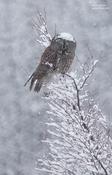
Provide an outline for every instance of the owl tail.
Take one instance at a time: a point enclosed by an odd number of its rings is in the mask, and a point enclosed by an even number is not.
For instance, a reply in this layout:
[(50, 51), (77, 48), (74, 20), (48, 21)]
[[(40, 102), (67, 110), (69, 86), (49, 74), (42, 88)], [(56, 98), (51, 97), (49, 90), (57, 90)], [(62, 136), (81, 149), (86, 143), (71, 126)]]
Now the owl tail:
[(34, 90), (35, 92), (39, 92), (42, 86), (43, 82), (42, 80), (35, 79), (35, 77), (34, 77), (31, 79), (30, 90), (32, 90), (34, 84)]
[(39, 92), (42, 86), (43, 82), (42, 80), (38, 79), (37, 78), (35, 74), (35, 71), (29, 78), (24, 85), (25, 87), (27, 85), (30, 80), (31, 80), (30, 88), (30, 92), (32, 89), (34, 85), (34, 90), (35, 92)]

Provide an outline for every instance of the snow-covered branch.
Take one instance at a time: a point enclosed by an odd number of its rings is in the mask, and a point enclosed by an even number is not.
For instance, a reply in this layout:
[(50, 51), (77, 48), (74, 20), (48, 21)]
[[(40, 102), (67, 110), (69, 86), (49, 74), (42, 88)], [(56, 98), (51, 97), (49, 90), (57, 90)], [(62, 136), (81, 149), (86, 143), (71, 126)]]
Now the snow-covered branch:
[[(49, 116), (49, 121), (47, 124), (49, 133), (51, 137), (45, 141), (49, 146), (50, 152), (42, 158), (37, 160), (37, 170), (42, 172), (46, 172), (52, 175), (112, 175), (112, 140), (108, 133), (108, 126), (105, 117), (99, 108), (95, 103), (87, 89), (87, 83), (89, 79), (94, 71), (97, 62), (97, 59), (91, 63), (87, 64), (83, 64), (78, 67), (78, 70), (73, 73), (66, 74), (62, 75), (56, 75), (53, 82), (49, 85), (49, 96), (45, 97), (48, 103), (50, 108), (48, 112)], [(37, 41), (43, 46), (47, 47), (51, 41), (51, 36), (48, 31), (46, 16), (46, 11), (44, 17), (38, 11), (37, 21), (34, 21), (34, 28), (37, 34), (39, 39)]]
[(50, 42), (51, 42), (52, 38), (48, 30), (47, 21), (46, 11), (44, 9), (44, 15), (42, 15), (38, 10), (37, 15), (33, 20), (33, 28), (36, 34), (37, 38), (37, 42), (43, 46), (45, 47), (49, 46)]
[(84, 74), (83, 79), (81, 83), (80, 88), (81, 90), (83, 88), (87, 81), (90, 77), (92, 75), (92, 71), (93, 72), (98, 61), (99, 60), (95, 60), (91, 66), (91, 67), (88, 72)]
[(46, 156), (41, 159), (41, 167), (38, 163), (37, 170), (43, 170), (53, 175), (60, 175), (64, 174), (69, 175), (108, 175), (112, 174), (112, 140), (107, 133), (108, 128), (105, 117), (94, 101), (91, 97), (87, 89), (87, 86), (84, 86), (86, 82), (90, 77), (93, 72), (96, 62), (92, 62), (90, 68), (84, 79), (82, 75), (78, 75), (78, 71), (74, 73), (56, 76), (54, 81), (49, 87), (50, 93), (46, 100), (49, 102), (50, 109), (48, 112), (49, 114), (48, 131), (52, 138), (45, 140), (48, 144), (50, 149), (50, 153)]

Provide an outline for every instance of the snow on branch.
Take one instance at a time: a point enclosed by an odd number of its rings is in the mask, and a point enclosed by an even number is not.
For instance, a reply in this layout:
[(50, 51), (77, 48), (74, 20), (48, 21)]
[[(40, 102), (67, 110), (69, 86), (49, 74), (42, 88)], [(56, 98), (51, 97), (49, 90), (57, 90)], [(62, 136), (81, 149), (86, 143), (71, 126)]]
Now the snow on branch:
[(85, 85), (91, 76), (94, 70), (97, 61), (95, 61), (90, 64), (90, 67), (83, 76), (79, 74), (80, 70), (73, 73), (63, 75), (57, 75), (54, 80), (49, 87), (50, 92), (49, 97), (46, 97), (47, 102), (48, 101), (50, 109), (48, 112), (49, 116), (49, 121), (47, 124), (49, 133), (51, 137), (45, 141), (49, 145), (50, 151), (47, 155), (40, 159), (41, 165), (37, 160), (37, 171), (43, 171), (48, 172), (53, 175), (64, 175), (62, 174), (69, 175), (108, 175), (112, 174), (112, 140), (108, 134), (108, 128), (105, 117), (102, 113), (98, 106), (91, 97), (86, 85)]
[(84, 74), (83, 79), (80, 86), (80, 88), (81, 90), (86, 83), (89, 78), (94, 70), (96, 65), (98, 61), (99, 60), (95, 60), (92, 64), (88, 72)]
[(35, 32), (38, 39), (37, 40), (38, 43), (45, 47), (49, 46), (50, 42), (51, 42), (52, 38), (49, 32), (48, 33), (47, 19), (46, 15), (46, 11), (44, 9), (44, 15), (43, 15), (38, 11), (36, 16), (33, 20), (33, 27)]
[[(102, 112), (92, 98), (87, 88), (87, 84), (93, 73), (98, 60), (94, 61), (79, 65), (77, 70), (73, 73), (66, 74), (62, 75), (56, 75), (53, 82), (49, 85), (49, 96), (45, 97), (49, 105), (49, 112), (48, 110), (49, 117), (49, 121), (46, 123), (50, 137), (45, 140), (48, 145), (50, 150), (48, 154), (37, 160), (37, 170), (41, 172), (45, 172), (54, 175), (112, 175), (112, 139), (108, 133), (108, 126), (105, 117)], [(47, 47), (50, 43), (52, 38), (48, 31), (46, 15), (46, 12), (44, 12), (44, 16), (39, 12), (38, 12), (36, 20), (34, 20), (34, 28), (38, 36), (37, 40), (42, 46)], [(94, 58), (91, 54), (91, 60)]]

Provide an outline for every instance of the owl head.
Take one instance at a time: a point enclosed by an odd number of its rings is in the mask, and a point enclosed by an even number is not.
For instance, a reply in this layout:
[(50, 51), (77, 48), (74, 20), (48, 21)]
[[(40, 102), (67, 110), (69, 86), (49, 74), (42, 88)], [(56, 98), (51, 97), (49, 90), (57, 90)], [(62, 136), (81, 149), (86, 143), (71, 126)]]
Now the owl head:
[(60, 51), (65, 50), (67, 51), (65, 52), (75, 52), (76, 44), (76, 42), (71, 34), (67, 33), (58, 33), (60, 34), (56, 34), (53, 38), (51, 42), (51, 44), (52, 48)]

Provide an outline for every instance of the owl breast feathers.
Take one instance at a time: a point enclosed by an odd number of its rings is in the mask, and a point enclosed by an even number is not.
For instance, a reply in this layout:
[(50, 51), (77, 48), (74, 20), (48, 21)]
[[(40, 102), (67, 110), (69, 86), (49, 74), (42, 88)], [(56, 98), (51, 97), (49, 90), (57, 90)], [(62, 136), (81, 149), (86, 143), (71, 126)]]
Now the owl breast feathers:
[(31, 91), (32, 89), (34, 84), (34, 91), (39, 92), (42, 86), (47, 79), (49, 75), (54, 75), (55, 73), (59, 73), (66, 74), (69, 69), (72, 63), (75, 56), (76, 43), (73, 39), (72, 35), (71, 35), (67, 33), (63, 33), (56, 35), (52, 40), (50, 46), (47, 47), (43, 53), (41, 57), (41, 58), (40, 62), (38, 66), (31, 76), (25, 84), (25, 85), (27, 84), (29, 80), (31, 80), (30, 89)]

